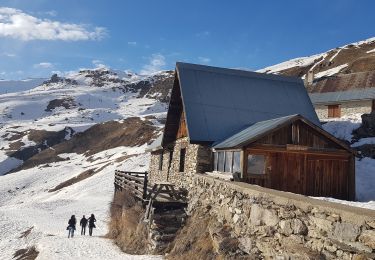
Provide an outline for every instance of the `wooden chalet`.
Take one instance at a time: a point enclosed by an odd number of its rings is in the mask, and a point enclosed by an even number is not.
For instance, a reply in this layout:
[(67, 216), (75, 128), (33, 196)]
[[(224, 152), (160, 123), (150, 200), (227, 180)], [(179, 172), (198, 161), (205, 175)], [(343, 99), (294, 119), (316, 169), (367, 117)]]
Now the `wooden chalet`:
[(160, 143), (155, 142), (150, 148), (151, 156), (149, 179), (152, 183), (167, 182), (182, 186), (195, 174), (214, 172), (226, 175), (232, 175), (234, 180), (279, 190), (313, 196), (323, 196), (351, 200), (355, 199), (355, 159), (353, 151), (345, 144), (324, 130), (322, 128), (302, 81), (296, 78), (229, 69), (183, 63), (177, 63), (173, 88), (163, 137), (159, 139)]

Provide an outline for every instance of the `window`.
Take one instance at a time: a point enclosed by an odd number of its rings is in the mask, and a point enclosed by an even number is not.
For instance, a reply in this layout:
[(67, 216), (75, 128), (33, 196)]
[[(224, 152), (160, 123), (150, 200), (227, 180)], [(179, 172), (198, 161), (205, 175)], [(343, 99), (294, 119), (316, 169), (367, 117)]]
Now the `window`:
[(224, 171), (227, 172), (232, 172), (233, 158), (233, 152), (227, 152), (229, 151), (225, 152), (225, 167)]
[(214, 168), (213, 166), (214, 171), (218, 171), (218, 154), (216, 151), (214, 154)]
[(163, 166), (163, 152), (161, 152), (159, 156), (159, 171), (161, 171)]
[(236, 172), (240, 173), (241, 172), (240, 163), (241, 153), (239, 152), (233, 152), (233, 171), (231, 172), (236, 173)]
[(341, 117), (341, 110), (340, 105), (328, 105), (328, 117), (331, 118), (337, 118)]
[(180, 159), (179, 172), (184, 172), (185, 170), (185, 162), (186, 148), (184, 148), (180, 150)]
[(218, 152), (218, 171), (223, 172), (224, 172), (225, 158), (225, 153), (223, 152)]
[(169, 158), (168, 169), (172, 168), (171, 167), (173, 156), (173, 151), (172, 149), (169, 153)]
[(241, 152), (239, 151), (221, 151), (219, 152), (214, 152), (214, 168), (213, 166), (214, 171), (217, 171), (231, 173), (236, 173), (234, 172), (240, 173), (241, 171), (240, 160), (241, 162)]
[(247, 172), (250, 174), (264, 174), (265, 172), (265, 156), (263, 155), (258, 155), (250, 154), (248, 155), (248, 159)]

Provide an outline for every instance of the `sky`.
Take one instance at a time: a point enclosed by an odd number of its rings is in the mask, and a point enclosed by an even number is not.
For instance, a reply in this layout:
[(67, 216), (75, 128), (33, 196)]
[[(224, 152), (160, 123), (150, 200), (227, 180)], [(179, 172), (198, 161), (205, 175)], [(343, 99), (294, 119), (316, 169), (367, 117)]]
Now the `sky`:
[(375, 14), (375, 1), (369, 0), (282, 0), (264, 0), (260, 1), (240, 0), (235, 1), (213, 0), (191, 0), (187, 1), (155, 0), (31, 0), (0, 0), (0, 79), (21, 79), (31, 77), (48, 77), (54, 73), (63, 74), (83, 68), (93, 68), (103, 66), (145, 74), (167, 69), (173, 69), (176, 61), (180, 61), (224, 67), (257, 70), (293, 58), (312, 55), (343, 45), (375, 36)]

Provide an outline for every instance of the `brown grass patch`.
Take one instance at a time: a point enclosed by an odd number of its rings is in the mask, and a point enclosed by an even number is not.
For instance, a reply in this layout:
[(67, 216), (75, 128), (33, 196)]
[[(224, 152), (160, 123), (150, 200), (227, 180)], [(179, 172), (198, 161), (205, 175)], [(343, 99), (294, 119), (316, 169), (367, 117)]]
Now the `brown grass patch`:
[(79, 174), (79, 175), (69, 179), (59, 184), (55, 187), (52, 189), (48, 190), (48, 192), (52, 192), (60, 190), (63, 188), (67, 187), (79, 182), (92, 176), (96, 173), (95, 169), (89, 169), (85, 171)]
[(222, 259), (219, 255), (215, 253), (212, 241), (208, 229), (211, 221), (212, 221), (208, 215), (203, 213), (201, 214), (196, 213), (192, 215), (188, 220), (186, 224), (180, 231), (173, 242), (167, 250), (171, 252), (167, 255), (167, 259), (191, 260), (192, 259)]
[(134, 254), (144, 254), (148, 253), (147, 240), (148, 233), (147, 232), (147, 228), (141, 219), (144, 215), (144, 210), (140, 204), (135, 201), (133, 195), (125, 191), (121, 192), (117, 192), (114, 194), (113, 201), (110, 208), (111, 218), (109, 225), (109, 232), (107, 237), (113, 239), (123, 252)]
[(111, 121), (93, 126), (84, 132), (76, 134), (69, 140), (53, 146), (53, 149), (46, 149), (27, 160), (18, 170), (31, 168), (41, 164), (44, 164), (63, 160), (57, 156), (62, 153), (74, 153), (92, 155), (102, 151), (121, 146), (128, 146), (132, 147), (141, 145), (148, 142), (154, 138), (156, 127), (150, 122), (145, 120), (143, 121), (137, 117), (124, 119), (123, 122)]
[(20, 249), (15, 252), (13, 256), (14, 259), (19, 260), (32, 260), (36, 259), (39, 253), (36, 249), (36, 247), (34, 246), (23, 249)]
[(34, 227), (30, 227), (30, 228), (23, 232), (22, 232), (20, 237), (18, 238), (26, 238), (31, 232)]

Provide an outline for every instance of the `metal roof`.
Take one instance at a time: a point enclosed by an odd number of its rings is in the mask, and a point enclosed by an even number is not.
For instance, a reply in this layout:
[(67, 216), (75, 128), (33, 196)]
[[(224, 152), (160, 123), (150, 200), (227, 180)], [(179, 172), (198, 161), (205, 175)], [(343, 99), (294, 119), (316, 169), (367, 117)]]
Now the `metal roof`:
[(375, 88), (363, 88), (365, 89), (360, 89), (344, 91), (331, 92), (321, 93), (310, 93), (309, 95), (311, 99), (311, 101), (315, 104), (323, 104), (339, 102), (355, 101), (362, 100), (370, 100), (375, 99)]
[(299, 115), (288, 115), (290, 116), (281, 117), (269, 120), (258, 122), (247, 128), (220, 142), (214, 144), (213, 147), (215, 149), (221, 149), (236, 148), (240, 147), (245, 144), (250, 143), (269, 131), (276, 128), (281, 125), (295, 118), (299, 118)]
[(305, 88), (302, 80), (298, 78), (230, 69), (183, 63), (177, 63), (176, 66), (185, 113), (189, 137), (191, 142), (217, 142), (245, 128), (258, 122), (298, 113), (320, 127), (320, 123)]

